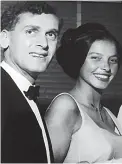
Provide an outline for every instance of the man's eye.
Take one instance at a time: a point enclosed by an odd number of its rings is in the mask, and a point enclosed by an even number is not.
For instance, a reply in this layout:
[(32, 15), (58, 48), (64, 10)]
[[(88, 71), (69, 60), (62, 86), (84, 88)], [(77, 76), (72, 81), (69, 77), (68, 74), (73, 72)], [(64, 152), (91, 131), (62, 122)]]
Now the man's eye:
[(117, 63), (118, 63), (118, 59), (116, 58), (112, 58), (114, 59), (110, 59), (110, 62), (114, 64)]
[(46, 34), (47, 38), (51, 40), (55, 40), (57, 37), (56, 33), (52, 32), (50, 32)]
[(36, 31), (32, 29), (28, 29), (30, 30), (26, 30), (26, 34), (31, 35), (35, 34)]

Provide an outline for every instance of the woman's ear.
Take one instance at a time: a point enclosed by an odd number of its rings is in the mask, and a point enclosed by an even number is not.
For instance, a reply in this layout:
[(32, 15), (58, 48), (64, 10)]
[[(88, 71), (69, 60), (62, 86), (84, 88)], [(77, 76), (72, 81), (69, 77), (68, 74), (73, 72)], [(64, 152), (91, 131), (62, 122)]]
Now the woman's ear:
[(5, 30), (2, 30), (0, 33), (0, 46), (4, 49), (8, 48), (9, 44), (9, 31)]

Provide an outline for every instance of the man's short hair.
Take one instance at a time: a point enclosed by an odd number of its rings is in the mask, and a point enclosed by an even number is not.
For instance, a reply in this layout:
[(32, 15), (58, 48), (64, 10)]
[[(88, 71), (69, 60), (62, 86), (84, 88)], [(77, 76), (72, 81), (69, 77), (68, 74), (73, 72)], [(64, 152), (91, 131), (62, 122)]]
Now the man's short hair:
[[(19, 16), (20, 14), (29, 12), (33, 14), (41, 14), (43, 13), (48, 14), (52, 14), (56, 15), (56, 13), (53, 7), (52, 7), (46, 3), (41, 1), (20, 1), (16, 2), (15, 4), (15, 2), (11, 5), (9, 5), (3, 13), (1, 19), (1, 30), (5, 29), (9, 31), (13, 30), (14, 29), (16, 25), (19, 20)], [(5, 2), (4, 3), (4, 4), (8, 2), (7, 1)]]

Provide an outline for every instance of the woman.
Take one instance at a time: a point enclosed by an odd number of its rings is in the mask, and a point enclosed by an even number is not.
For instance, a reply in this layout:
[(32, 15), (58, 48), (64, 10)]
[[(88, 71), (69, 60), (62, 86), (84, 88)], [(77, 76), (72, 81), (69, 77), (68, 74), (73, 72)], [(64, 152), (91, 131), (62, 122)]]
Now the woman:
[[(91, 163), (98, 162), (103, 162), (107, 160), (111, 160), (114, 158), (122, 158), (122, 136), (121, 138), (122, 132), (117, 123), (116, 119), (112, 113), (101, 104), (101, 96), (103, 91), (110, 83), (115, 76), (118, 70), (120, 63), (120, 58), (121, 48), (119, 44), (113, 36), (106, 30), (104, 26), (96, 23), (87, 23), (75, 29), (71, 29), (65, 32), (62, 39), (60, 47), (57, 52), (57, 59), (59, 63), (63, 68), (66, 73), (77, 80), (76, 84), (72, 90), (67, 93), (61, 93), (53, 100), (46, 113), (45, 118), (50, 135), (54, 154), (55, 162), (63, 162), (76, 163), (80, 162), (82, 163), (87, 161)], [(115, 131), (115, 126), (118, 130), (119, 135)]]

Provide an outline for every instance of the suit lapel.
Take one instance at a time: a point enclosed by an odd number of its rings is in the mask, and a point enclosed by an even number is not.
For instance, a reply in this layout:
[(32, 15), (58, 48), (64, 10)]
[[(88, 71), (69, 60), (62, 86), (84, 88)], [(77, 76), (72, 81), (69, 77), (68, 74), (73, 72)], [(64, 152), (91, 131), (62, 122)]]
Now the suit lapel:
[[(28, 111), (29, 110), (30, 110), (32, 111), (25, 98), (19, 89), (16, 84), (7, 72), (3, 69), (1, 69), (1, 80), (2, 78), (1, 82), (2, 90), (3, 90), (2, 94), (8, 94), (10, 101), (14, 101), (14, 102), (17, 106), (16, 110), (18, 110), (21, 108), (21, 111), (22, 109), (23, 111), (25, 107)], [(24, 108), (22, 108), (20, 107), (24, 107)]]
[[(7, 133), (2, 133), (3, 146), (4, 144), (7, 148), (8, 143), (10, 145), (11, 143), (10, 136), (12, 136), (13, 143), (12, 144), (14, 144), (10, 146), (7, 151), (10, 154), (8, 158), (8, 160), (10, 156), (10, 160), (5, 162), (21, 162), (19, 163), (26, 162), (33, 162), (31, 163), (37, 162), (41, 162), (45, 163), (47, 162), (45, 146), (44, 143), (41, 130), (35, 116), (32, 111), (32, 110), (21, 92), (18, 88), (15, 83), (12, 79), (6, 72), (6, 71), (1, 68), (1, 98), (2, 110), (1, 108), (2, 131), (6, 132)], [(11, 159), (12, 156), (16, 156), (14, 157)], [(16, 150), (17, 148), (18, 152)], [(6, 102), (7, 99), (7, 104)], [(27, 146), (24, 145), (29, 145)]]

